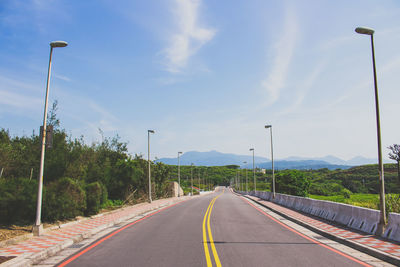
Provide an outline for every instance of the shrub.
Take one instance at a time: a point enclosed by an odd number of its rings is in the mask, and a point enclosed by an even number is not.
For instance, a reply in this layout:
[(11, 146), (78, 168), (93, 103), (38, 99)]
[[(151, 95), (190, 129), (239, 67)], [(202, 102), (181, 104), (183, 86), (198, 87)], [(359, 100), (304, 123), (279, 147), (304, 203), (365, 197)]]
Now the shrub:
[(87, 185), (86, 186), (86, 206), (85, 215), (91, 215), (96, 214), (100, 211), (101, 205), (107, 201), (107, 192), (105, 186), (103, 185), (99, 182), (94, 182)]
[(400, 213), (400, 195), (392, 194), (387, 194), (385, 199), (386, 205), (386, 210), (389, 214), (389, 212)]
[(280, 193), (288, 194), (298, 196), (302, 196), (304, 197), (308, 195), (308, 191), (310, 186), (310, 181), (304, 172), (296, 170), (287, 170), (279, 172), (276, 176), (276, 191)]
[(349, 190), (344, 188), (344, 190), (343, 188), (340, 192), (341, 196), (342, 194), (344, 198), (349, 199), (350, 199), (352, 192)]
[(36, 211), (37, 191), (37, 180), (30, 180), (26, 178), (14, 178), (12, 179), (0, 179), (0, 223), (8, 225), (9, 224), (14, 224), (33, 223), (35, 218)]
[(62, 178), (48, 185), (47, 190), (46, 196), (43, 202), (43, 210), (44, 208), (43, 216), (44, 220), (52, 222), (52, 221), (68, 219), (83, 215), (86, 208), (86, 199), (85, 192), (82, 188), (80, 184), (76, 181), (70, 178)]

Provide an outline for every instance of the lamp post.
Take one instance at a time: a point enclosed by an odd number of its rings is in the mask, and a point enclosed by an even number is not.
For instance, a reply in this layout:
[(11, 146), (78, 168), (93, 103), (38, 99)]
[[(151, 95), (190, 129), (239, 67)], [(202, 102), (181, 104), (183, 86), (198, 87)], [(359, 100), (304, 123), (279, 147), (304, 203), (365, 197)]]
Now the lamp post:
[(265, 125), (265, 128), (268, 129), (268, 128), (270, 129), (271, 145), (271, 155), (272, 169), (272, 173), (273, 189), (273, 198), (275, 198), (275, 184), (274, 167), (273, 150), (273, 144), (272, 129), (272, 125)]
[(193, 196), (193, 165), (195, 164), (191, 163), (191, 196)]
[(180, 197), (180, 187), (181, 189), (180, 182), (180, 154), (182, 154), (182, 152), (178, 152), (178, 182), (179, 186), (178, 191), (178, 197)]
[(150, 133), (154, 134), (156, 132), (153, 130), (148, 130), (148, 185), (149, 199), (149, 203), (153, 202), (152, 201), (151, 186), (151, 170), (150, 153)]
[(256, 191), (256, 182), (255, 173), (255, 169), (254, 154), (254, 148), (250, 148), (250, 150), (248, 150), (253, 152), (253, 156), (252, 154), (253, 158), (253, 180), (254, 178), (253, 182), (254, 192)]
[(244, 165), (245, 174), (246, 184), (245, 188), (246, 186), (246, 194), (248, 191), (248, 183), (247, 170), (246, 166), (247, 162), (245, 160), (243, 163)]
[(381, 137), (379, 106), (378, 90), (377, 83), (376, 66), (375, 61), (374, 42), (373, 40), (374, 30), (369, 28), (359, 27), (354, 30), (358, 33), (368, 35), (371, 37), (371, 47), (372, 51), (373, 71), (374, 80), (375, 96), (376, 116), (377, 130), (378, 155), (379, 171), (380, 195), (380, 221), (378, 225), (377, 232), (378, 235), (382, 235), (385, 229), (386, 223), (385, 197), (384, 178), (384, 170), (382, 158)]
[(48, 70), (47, 80), (46, 87), (45, 104), (44, 108), (43, 129), (41, 133), (41, 151), (40, 166), (38, 186), (37, 204), (36, 215), (35, 225), (33, 227), (33, 235), (37, 236), (41, 235), (43, 231), (43, 227), (41, 223), (41, 211), (42, 201), (43, 181), (44, 165), (45, 151), (46, 139), (47, 117), (47, 113), (48, 101), (50, 81), (52, 56), (53, 48), (62, 47), (67, 47), (68, 43), (64, 41), (55, 41), (50, 43), (50, 52)]

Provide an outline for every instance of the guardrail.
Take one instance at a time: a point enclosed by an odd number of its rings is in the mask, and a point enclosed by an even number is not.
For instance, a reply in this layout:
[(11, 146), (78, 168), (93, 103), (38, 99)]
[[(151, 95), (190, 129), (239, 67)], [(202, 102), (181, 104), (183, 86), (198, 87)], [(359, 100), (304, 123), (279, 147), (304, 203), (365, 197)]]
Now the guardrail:
[[(246, 194), (264, 199), (286, 207), (306, 213), (331, 221), (344, 225), (357, 230), (371, 234), (375, 234), (379, 220), (380, 211), (372, 209), (364, 208), (336, 202), (312, 199), (308, 198), (276, 193), (274, 200), (272, 197), (272, 192), (256, 191), (251, 191), (247, 192), (241, 191), (235, 191), (241, 194)], [(391, 240), (400, 241), (400, 214), (394, 213), (389, 213), (388, 224), (384, 233), (383, 236)]]

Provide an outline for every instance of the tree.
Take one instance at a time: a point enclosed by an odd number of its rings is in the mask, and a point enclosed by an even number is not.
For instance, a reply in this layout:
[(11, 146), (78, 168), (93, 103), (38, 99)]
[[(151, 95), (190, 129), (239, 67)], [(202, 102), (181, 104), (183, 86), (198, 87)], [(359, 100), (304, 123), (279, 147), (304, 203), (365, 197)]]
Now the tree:
[(389, 158), (393, 160), (397, 161), (398, 179), (400, 183), (400, 145), (398, 144), (392, 144), (394, 145), (387, 147), (392, 151), (390, 152), (389, 153)]
[(305, 197), (308, 195), (308, 191), (311, 183), (305, 173), (297, 170), (285, 170), (280, 172), (276, 175), (276, 190), (277, 192), (296, 196), (300, 196)]

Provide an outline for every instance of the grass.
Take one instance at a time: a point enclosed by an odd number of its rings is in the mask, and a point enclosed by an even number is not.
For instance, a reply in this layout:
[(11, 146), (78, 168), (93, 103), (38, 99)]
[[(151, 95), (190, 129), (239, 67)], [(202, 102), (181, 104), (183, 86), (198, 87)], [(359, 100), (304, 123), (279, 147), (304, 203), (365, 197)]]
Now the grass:
[(378, 209), (379, 207), (379, 194), (363, 194), (359, 193), (357, 194), (351, 194), (350, 198), (346, 198), (342, 195), (328, 196), (313, 195), (309, 195), (309, 198), (321, 200), (324, 200), (336, 202), (343, 203), (356, 206), (373, 209)]

